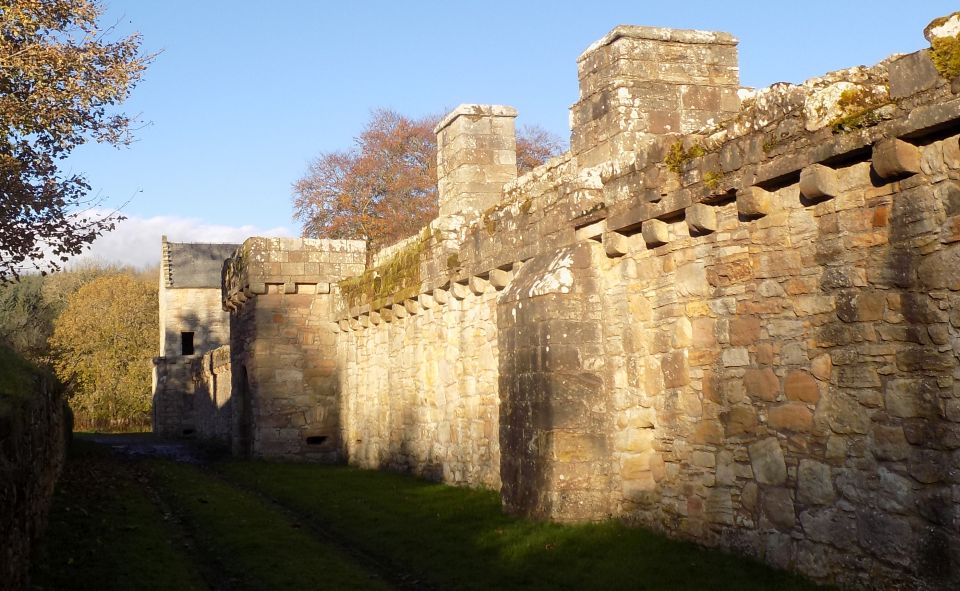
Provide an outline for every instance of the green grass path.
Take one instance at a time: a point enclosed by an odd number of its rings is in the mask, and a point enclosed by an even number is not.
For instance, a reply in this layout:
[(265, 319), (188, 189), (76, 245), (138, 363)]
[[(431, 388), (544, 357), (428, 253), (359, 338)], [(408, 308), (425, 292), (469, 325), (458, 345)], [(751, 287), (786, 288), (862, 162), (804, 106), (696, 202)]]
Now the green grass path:
[(750, 590), (755, 589), (798, 590), (818, 588), (806, 580), (733, 555), (666, 538), (658, 534), (614, 522), (580, 525), (564, 525), (535, 522), (502, 514), (497, 493), (429, 483), (401, 475), (343, 467), (257, 462), (228, 462), (218, 467), (225, 478), (242, 486), (261, 491), (341, 539), (432, 584), (436, 589), (511, 589), (685, 590)]
[(58, 489), (41, 558), (35, 566), (34, 589), (238, 590), (389, 589), (475, 590), (598, 589), (603, 591), (708, 589), (712, 591), (770, 589), (789, 591), (817, 588), (805, 580), (744, 559), (613, 522), (572, 526), (535, 522), (503, 515), (497, 493), (435, 484), (400, 475), (335, 466), (227, 461), (200, 467), (160, 460), (127, 460), (111, 454), (94, 443), (78, 441)]

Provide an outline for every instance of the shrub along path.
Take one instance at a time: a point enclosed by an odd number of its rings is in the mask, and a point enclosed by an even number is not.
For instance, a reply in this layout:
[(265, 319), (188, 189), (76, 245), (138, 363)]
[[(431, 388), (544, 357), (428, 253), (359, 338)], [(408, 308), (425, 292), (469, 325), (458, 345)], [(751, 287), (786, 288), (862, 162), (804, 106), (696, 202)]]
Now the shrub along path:
[[(197, 462), (198, 456), (177, 453), (178, 462), (152, 457), (149, 438), (132, 443), (99, 436), (96, 441), (83, 438), (77, 440), (58, 490), (42, 554), (34, 572), (34, 589), (177, 589), (255, 590), (342, 589), (602, 589), (606, 591), (676, 589), (814, 589), (810, 583), (756, 563), (611, 522), (576, 526), (537, 523), (504, 515), (494, 492), (449, 487), (404, 476), (342, 467), (226, 460)], [(129, 454), (113, 454), (105, 443)]]

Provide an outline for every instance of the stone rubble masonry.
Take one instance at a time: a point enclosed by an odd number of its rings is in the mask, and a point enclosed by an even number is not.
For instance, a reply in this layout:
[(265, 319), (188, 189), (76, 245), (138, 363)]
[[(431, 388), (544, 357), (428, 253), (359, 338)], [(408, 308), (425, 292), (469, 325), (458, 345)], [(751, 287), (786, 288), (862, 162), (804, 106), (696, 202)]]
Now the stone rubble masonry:
[[(444, 193), (443, 215), (403, 244), (376, 254), (367, 270), (362, 243), (250, 239), (226, 265), (222, 300), (230, 311), (231, 441), (238, 453), (293, 459), (346, 460), (354, 465), (401, 470), (456, 484), (499, 489), (507, 511), (558, 521), (622, 519), (707, 545), (724, 547), (825, 582), (858, 587), (938, 589), (960, 588), (960, 103), (959, 86), (930, 73), (927, 51), (833, 73), (806, 82), (738, 93), (735, 39), (726, 34), (621, 26), (580, 56), (581, 98), (571, 111), (572, 150), (495, 190), (496, 176), (478, 192)], [(455, 146), (454, 125), (512, 121), (512, 109), (486, 106), (485, 114), (454, 113), (440, 132), (441, 160), (469, 164), (470, 175), (502, 163), (470, 142)]]
[(193, 381), (194, 403), (194, 416), (196, 433), (199, 438), (229, 447), (232, 445), (232, 436), (235, 428), (233, 422), (235, 416), (240, 416), (233, 412), (232, 383), (229, 345), (225, 345), (204, 353), (201, 357), (193, 359), (193, 363), (190, 369), (190, 375)]
[(0, 392), (0, 587), (13, 590), (30, 588), (29, 583), (31, 564), (35, 559), (39, 541), (46, 527), (48, 514), (55, 487), (65, 460), (66, 440), (71, 428), (62, 389), (49, 378), (37, 372), (28, 391)]

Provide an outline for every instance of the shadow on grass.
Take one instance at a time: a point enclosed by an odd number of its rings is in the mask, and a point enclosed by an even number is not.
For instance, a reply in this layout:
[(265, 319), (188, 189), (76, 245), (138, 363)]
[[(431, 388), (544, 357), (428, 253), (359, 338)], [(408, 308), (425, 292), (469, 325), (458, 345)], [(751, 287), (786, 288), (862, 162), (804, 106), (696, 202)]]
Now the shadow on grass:
[(540, 523), (503, 515), (497, 493), (429, 483), (405, 476), (340, 467), (252, 462), (230, 462), (219, 467), (229, 480), (260, 491), (304, 515), (333, 534), (399, 568), (406, 568), (439, 589), (682, 589), (765, 589), (794, 590), (818, 588), (808, 581), (751, 561), (613, 522), (579, 525)]
[(162, 512), (153, 502), (143, 484), (143, 476), (131, 465), (112, 454), (108, 448), (78, 437), (71, 445), (68, 460), (55, 492), (47, 529), (33, 571), (33, 590), (150, 590), (173, 589), (185, 591), (209, 589), (184, 547), (183, 541)]

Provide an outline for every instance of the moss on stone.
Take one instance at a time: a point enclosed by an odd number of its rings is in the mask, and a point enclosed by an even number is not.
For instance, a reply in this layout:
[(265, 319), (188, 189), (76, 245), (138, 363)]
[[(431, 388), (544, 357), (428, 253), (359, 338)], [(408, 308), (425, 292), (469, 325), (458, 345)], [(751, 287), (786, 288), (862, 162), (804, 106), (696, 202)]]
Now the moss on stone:
[(682, 140), (679, 140), (669, 147), (664, 162), (670, 171), (676, 174), (681, 174), (685, 163), (694, 158), (702, 157), (706, 152), (702, 145), (698, 143), (685, 150), (683, 146)]
[(344, 279), (338, 283), (342, 295), (350, 307), (392, 296), (396, 300), (404, 298), (412, 291), (415, 296), (420, 286), (420, 264), (424, 254), (435, 237), (428, 227), (422, 230), (417, 239), (401, 249), (383, 264), (367, 270), (361, 275)]
[(712, 191), (718, 189), (720, 186), (723, 175), (720, 171), (709, 171), (704, 174), (703, 181), (706, 187)]
[(828, 123), (834, 134), (842, 133), (873, 126), (881, 122), (882, 118), (878, 112), (879, 108), (891, 102), (881, 98), (858, 87), (853, 87), (843, 91), (837, 101), (837, 105), (841, 110), (842, 114)]
[(931, 42), (930, 56), (936, 69), (943, 78), (951, 80), (960, 76), (960, 35), (953, 37), (934, 37)]
[(447, 257), (447, 266), (448, 270), (452, 270), (460, 267), (460, 262), (459, 258), (458, 253), (453, 253)]

